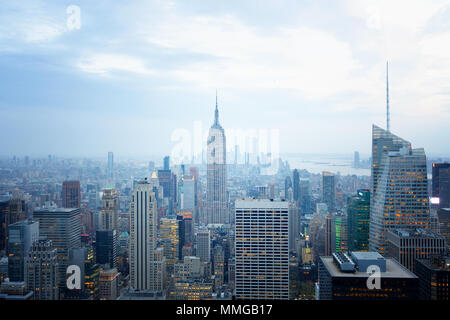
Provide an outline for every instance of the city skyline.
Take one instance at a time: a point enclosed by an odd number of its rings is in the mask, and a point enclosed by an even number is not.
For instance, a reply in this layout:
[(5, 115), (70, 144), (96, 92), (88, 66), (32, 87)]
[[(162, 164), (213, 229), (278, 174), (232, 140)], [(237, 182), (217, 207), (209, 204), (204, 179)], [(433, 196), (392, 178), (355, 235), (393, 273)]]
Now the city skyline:
[[(244, 5), (239, 9), (232, 3), (195, 3), (188, 6), (179, 2), (140, 2), (126, 7), (109, 1), (101, 5), (83, 1), (79, 3), (81, 22), (79, 30), (67, 27), (67, 4), (45, 4), (41, 1), (3, 2), (0, 44), (2, 79), (0, 114), (5, 121), (0, 133), (8, 136), (0, 156), (21, 155), (101, 156), (109, 151), (129, 157), (169, 154), (175, 143), (171, 141), (171, 133), (181, 128), (193, 131), (194, 121), (201, 121), (206, 133), (215, 89), (219, 90), (222, 122), (226, 128), (275, 128), (280, 130), (280, 152), (334, 153), (341, 154), (357, 150), (364, 154), (370, 154), (370, 134), (364, 129), (374, 124), (385, 127), (385, 62), (389, 60), (391, 131), (413, 141), (430, 155), (450, 155), (443, 142), (450, 132), (448, 126), (450, 98), (447, 87), (449, 64), (447, 22), (449, 1), (407, 2), (408, 11), (400, 1), (395, 4), (347, 1), (332, 4), (286, 1), (279, 3), (265, 1), (263, 6)], [(150, 135), (159, 139), (131, 139), (144, 129), (150, 129)], [(56, 132), (64, 132), (64, 139)]]

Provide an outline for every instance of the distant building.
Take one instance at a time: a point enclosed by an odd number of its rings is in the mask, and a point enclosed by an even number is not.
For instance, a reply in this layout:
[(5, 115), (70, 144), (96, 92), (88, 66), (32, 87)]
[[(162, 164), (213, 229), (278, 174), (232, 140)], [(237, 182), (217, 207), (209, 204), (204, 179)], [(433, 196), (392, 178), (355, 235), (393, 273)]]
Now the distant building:
[(419, 279), (419, 298), (422, 300), (449, 300), (449, 290), (450, 268), (450, 256), (434, 256), (428, 259), (416, 259), (415, 264), (415, 272)]
[(113, 181), (114, 177), (114, 156), (113, 152), (108, 152), (108, 156), (107, 171), (107, 179), (111, 182)]
[[(417, 299), (417, 290), (419, 278), (392, 258), (386, 258), (375, 252), (358, 252), (342, 253), (336, 253), (331, 256), (322, 256), (319, 260), (319, 272), (318, 295), (315, 299), (324, 300), (413, 300)], [(369, 275), (368, 271), (374, 266), (380, 271), (379, 284), (379, 288), (376, 287), (376, 280), (370, 284), (374, 287), (368, 287)]]
[(426, 259), (432, 256), (441, 254), (445, 252), (446, 248), (445, 237), (427, 230), (421, 229), (411, 230), (395, 229), (387, 232), (388, 246), (387, 254), (395, 259), (404, 266), (413, 272), (414, 272), (415, 259)]
[(118, 214), (119, 206), (117, 190), (112, 188), (103, 189), (102, 204), (102, 208), (100, 214), (101, 218), (100, 219), (101, 226), (97, 229), (104, 230), (118, 230)]
[(323, 172), (322, 175), (322, 201), (327, 204), (328, 210), (330, 213), (334, 212), (335, 208), (335, 176), (333, 173), (329, 172)]
[(196, 256), (200, 258), (202, 262), (210, 262), (211, 239), (210, 232), (209, 230), (201, 230), (203, 231), (198, 231), (196, 234)]
[(64, 181), (62, 185), (62, 204), (63, 208), (80, 208), (81, 206), (80, 181)]

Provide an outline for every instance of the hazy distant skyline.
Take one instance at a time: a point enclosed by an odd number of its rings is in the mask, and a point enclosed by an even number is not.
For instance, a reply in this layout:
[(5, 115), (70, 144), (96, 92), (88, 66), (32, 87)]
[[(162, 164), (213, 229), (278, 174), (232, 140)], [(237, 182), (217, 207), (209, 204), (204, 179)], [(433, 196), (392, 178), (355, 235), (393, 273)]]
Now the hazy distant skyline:
[[(219, 94), (220, 121), (225, 130), (232, 128), (274, 128), (280, 130), (280, 153), (332, 154), (370, 154), (372, 123), (385, 127), (385, 63), (389, 59), (391, 131), (412, 143), (413, 148), (423, 147), (428, 155), (450, 156), (450, 1), (371, 1), (367, 0), (325, 1), (156, 1), (10, 1), (0, 0), (0, 79), (1, 155), (103, 157), (110, 151), (119, 157), (138, 157), (170, 154), (175, 142), (171, 142), (171, 133), (181, 128), (193, 131), (194, 121), (201, 121), (205, 132), (213, 122), (216, 88)], [(76, 4), (81, 10), (81, 29), (68, 30), (66, 8)]]

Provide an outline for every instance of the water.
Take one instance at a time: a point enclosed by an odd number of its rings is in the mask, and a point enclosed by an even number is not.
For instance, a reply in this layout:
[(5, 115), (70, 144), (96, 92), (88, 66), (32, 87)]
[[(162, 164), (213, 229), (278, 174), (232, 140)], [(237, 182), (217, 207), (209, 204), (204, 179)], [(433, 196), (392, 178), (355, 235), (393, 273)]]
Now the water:
[(304, 169), (311, 173), (318, 174), (324, 171), (328, 171), (337, 174), (338, 172), (342, 175), (370, 176), (370, 168), (353, 168), (353, 158), (345, 156), (321, 155), (286, 155), (282, 156), (283, 161), (288, 161), (291, 169)]

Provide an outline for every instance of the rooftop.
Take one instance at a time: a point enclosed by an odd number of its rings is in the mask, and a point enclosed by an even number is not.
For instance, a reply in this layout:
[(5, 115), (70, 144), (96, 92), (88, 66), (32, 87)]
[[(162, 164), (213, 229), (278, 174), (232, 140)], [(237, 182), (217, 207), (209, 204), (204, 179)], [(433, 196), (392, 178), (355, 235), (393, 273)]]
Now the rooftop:
[[(417, 276), (415, 275), (392, 258), (385, 258), (386, 262), (386, 272), (382, 272), (382, 278), (406, 278), (404, 279), (413, 278), (417, 278)], [(357, 278), (368, 278), (368, 272), (355, 271), (354, 273), (342, 272), (337, 265), (333, 262), (333, 258), (330, 256), (322, 256), (320, 258), (328, 271), (332, 277)]]

